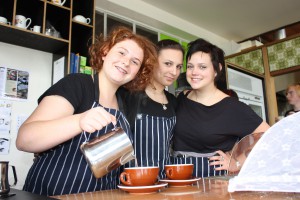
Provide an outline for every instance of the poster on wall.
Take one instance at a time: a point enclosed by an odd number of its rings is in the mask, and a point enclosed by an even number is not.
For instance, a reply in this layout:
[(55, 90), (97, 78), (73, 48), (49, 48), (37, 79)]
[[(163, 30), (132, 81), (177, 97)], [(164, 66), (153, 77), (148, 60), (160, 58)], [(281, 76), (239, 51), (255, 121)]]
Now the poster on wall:
[(11, 120), (12, 102), (10, 101), (4, 100), (0, 100), (0, 136), (8, 136), (10, 133), (11, 124)]
[(0, 154), (7, 154), (9, 153), (10, 143), (10, 139), (8, 138), (0, 137)]
[(15, 100), (20, 100), (20, 101), (29, 99), (28, 98), (28, 92), (29, 76), (29, 72), (12, 68), (0, 66), (0, 98)]

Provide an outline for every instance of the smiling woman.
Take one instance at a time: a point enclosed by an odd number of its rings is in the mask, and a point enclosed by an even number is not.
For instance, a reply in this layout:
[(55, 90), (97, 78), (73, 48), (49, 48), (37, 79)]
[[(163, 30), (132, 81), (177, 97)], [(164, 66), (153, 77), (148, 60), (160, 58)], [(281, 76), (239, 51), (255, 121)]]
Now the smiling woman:
[(222, 70), (225, 66), (223, 50), (216, 46), (202, 39), (198, 39), (189, 43), (187, 55), (187, 69), (186, 74), (187, 80), (193, 90), (184, 91), (178, 95), (178, 106), (176, 112), (176, 121), (174, 137), (174, 163), (192, 163), (195, 165), (193, 176), (202, 177), (224, 175), (228, 167), (230, 159), (230, 152), (237, 141), (250, 133), (265, 132), (270, 126), (260, 118), (251, 108), (234, 97), (231, 97), (217, 88), (217, 81), (222, 75)]
[(102, 135), (111, 130), (116, 126), (121, 127), (129, 137), (131, 133), (129, 125), (123, 113), (123, 104), (120, 95), (119, 87), (125, 85), (128, 90), (144, 89), (148, 83), (153, 69), (157, 62), (157, 55), (155, 47), (149, 40), (136, 34), (124, 27), (116, 27), (108, 37), (97, 41), (90, 49), (91, 65), (96, 73), (92, 76), (84, 74), (70, 74), (49, 88), (38, 100), (39, 105), (27, 120), (20, 127), (16, 143), (17, 149), (38, 154), (25, 180), (24, 190), (34, 193), (46, 195), (57, 195), (117, 188), (120, 169), (117, 168), (101, 178), (96, 179), (80, 151), (79, 146), (86, 141)]

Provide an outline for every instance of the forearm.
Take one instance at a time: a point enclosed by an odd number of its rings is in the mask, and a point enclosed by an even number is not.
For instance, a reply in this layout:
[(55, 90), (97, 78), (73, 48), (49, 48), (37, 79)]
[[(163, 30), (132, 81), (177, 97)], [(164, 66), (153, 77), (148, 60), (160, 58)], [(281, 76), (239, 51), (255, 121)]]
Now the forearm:
[(64, 117), (58, 119), (38, 121), (33, 121), (26, 123), (26, 122), (20, 127), (16, 143), (17, 149), (28, 152), (37, 153), (50, 149), (68, 140), (81, 133), (82, 131), (79, 124), (80, 116), (78, 113), (77, 115), (73, 115)]

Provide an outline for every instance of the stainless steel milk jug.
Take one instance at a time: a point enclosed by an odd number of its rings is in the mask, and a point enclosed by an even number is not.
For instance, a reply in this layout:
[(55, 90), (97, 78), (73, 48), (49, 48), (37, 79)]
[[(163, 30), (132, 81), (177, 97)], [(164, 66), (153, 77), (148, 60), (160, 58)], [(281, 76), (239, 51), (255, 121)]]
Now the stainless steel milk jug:
[(91, 169), (93, 174), (96, 178), (100, 178), (108, 173), (112, 170), (122, 165), (135, 158), (132, 143), (127, 135), (122, 128), (118, 127), (111, 131), (82, 144), (80, 148), (83, 154)]
[[(15, 167), (10, 165), (8, 161), (0, 161), (0, 192), (0, 196), (3, 195), (8, 194), (10, 190), (10, 187), (16, 185), (17, 181), (17, 179)], [(9, 185), (8, 176), (8, 172), (9, 166), (11, 166), (13, 172), (14, 178), (14, 183), (13, 185)]]

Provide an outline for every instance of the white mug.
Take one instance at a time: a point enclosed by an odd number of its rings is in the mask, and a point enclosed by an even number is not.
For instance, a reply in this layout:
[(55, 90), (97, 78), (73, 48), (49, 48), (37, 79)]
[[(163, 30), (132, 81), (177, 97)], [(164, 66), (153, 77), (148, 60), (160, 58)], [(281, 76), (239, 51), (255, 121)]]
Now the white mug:
[(85, 17), (81, 15), (77, 15), (73, 17), (73, 20), (76, 21), (83, 23), (89, 24), (91, 20), (90, 18), (85, 18)]
[(15, 20), (15, 25), (20, 28), (24, 28), (26, 29), (30, 26), (31, 22), (31, 18), (27, 18), (24, 16), (20, 15), (16, 15)]
[(41, 32), (41, 26), (35, 25), (32, 29), (31, 27), (31, 31), (39, 33)]
[(67, 0), (52, 0), (52, 3), (57, 4), (61, 6), (63, 6), (66, 1)]
[(7, 24), (9, 24), (10, 26), (11, 23), (7, 21), (8, 20), (4, 17), (1, 17), (0, 15), (0, 23)]

